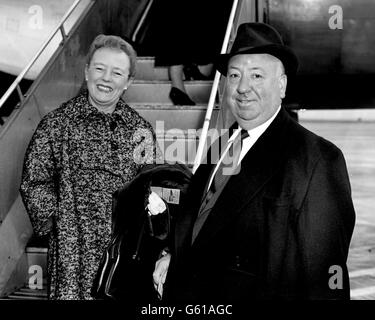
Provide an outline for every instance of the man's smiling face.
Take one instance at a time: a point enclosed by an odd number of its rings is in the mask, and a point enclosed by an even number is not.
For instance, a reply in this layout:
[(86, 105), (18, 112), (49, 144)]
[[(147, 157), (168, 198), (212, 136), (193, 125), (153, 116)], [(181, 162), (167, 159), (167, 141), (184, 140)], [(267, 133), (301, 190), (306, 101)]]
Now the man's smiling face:
[(281, 61), (275, 57), (268, 54), (239, 54), (234, 56), (229, 60), (225, 96), (225, 100), (230, 109), (242, 129), (249, 130), (254, 128), (265, 122), (272, 117), (280, 105), (282, 100), (285, 96), (287, 80)]

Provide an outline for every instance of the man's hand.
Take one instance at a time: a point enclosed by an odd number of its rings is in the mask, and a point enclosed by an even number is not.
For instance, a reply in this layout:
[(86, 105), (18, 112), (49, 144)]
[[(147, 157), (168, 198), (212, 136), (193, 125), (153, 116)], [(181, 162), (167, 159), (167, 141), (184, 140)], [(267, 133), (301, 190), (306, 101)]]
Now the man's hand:
[(157, 290), (160, 298), (161, 300), (163, 293), (163, 286), (165, 282), (168, 270), (171, 257), (172, 256), (168, 253), (162, 257), (158, 260), (156, 261), (155, 265), (155, 269), (153, 273), (153, 278), (155, 290)]

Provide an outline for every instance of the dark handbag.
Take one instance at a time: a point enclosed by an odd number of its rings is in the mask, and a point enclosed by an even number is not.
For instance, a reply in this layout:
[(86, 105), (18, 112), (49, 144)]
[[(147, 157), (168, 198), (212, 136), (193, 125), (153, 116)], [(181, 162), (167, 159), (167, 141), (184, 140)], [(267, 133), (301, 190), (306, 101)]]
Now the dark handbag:
[[(153, 301), (157, 300), (157, 294), (152, 284), (152, 278), (143, 276), (147, 274), (152, 275), (153, 269), (150, 268), (152, 265), (151, 261), (156, 259), (156, 253), (162, 249), (152, 248), (151, 239), (165, 240), (169, 233), (170, 219), (168, 208), (165, 212), (156, 216), (150, 216), (146, 209), (143, 215), (143, 222), (140, 229), (136, 245), (134, 251), (128, 251), (129, 240), (127, 242), (127, 233), (118, 233), (113, 236), (110, 243), (103, 256), (100, 264), (99, 273), (94, 281), (92, 294), (95, 298), (101, 299), (126, 300), (130, 302)], [(124, 284), (123, 286), (115, 285), (116, 284)], [(144, 258), (145, 254), (150, 256)]]
[[(97, 299), (108, 299), (125, 301), (129, 303), (152, 303), (158, 301), (158, 294), (154, 288), (152, 276), (156, 262), (162, 250), (169, 245), (171, 229), (173, 225), (173, 220), (180, 210), (180, 206), (186, 193), (191, 174), (187, 168), (181, 165), (165, 165), (147, 167), (134, 179), (119, 190), (115, 192), (113, 199), (113, 223), (112, 238), (102, 257), (91, 291), (92, 296)], [(150, 216), (147, 209), (148, 197), (152, 189), (161, 194), (167, 209), (162, 213)], [(171, 190), (179, 190), (180, 193), (174, 194)], [(176, 204), (176, 194), (180, 200)]]

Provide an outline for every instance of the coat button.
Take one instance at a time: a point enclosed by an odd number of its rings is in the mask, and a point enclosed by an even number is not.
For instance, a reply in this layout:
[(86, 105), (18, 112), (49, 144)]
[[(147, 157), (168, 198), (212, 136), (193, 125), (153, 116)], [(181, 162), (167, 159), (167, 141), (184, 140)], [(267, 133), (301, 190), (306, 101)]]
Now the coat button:
[(238, 256), (235, 256), (235, 264), (238, 269), (241, 265), (240, 262), (240, 256), (236, 255)]

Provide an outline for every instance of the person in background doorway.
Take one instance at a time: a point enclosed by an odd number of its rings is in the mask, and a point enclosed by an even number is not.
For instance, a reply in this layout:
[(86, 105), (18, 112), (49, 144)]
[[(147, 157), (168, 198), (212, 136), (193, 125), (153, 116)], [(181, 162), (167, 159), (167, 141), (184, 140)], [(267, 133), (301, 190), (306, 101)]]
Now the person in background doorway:
[[(170, 79), (171, 79), (171, 88), (169, 96), (174, 105), (195, 105), (195, 101), (190, 98), (183, 80), (206, 80), (211, 79), (212, 69), (212, 65), (214, 58), (220, 51), (233, 2), (228, 0), (219, 0), (221, 1), (209, 0), (201, 1), (195, 0), (185, 1), (163, 0), (156, 0), (154, 6), (152, 13), (149, 39), (151, 39), (150, 50), (155, 53), (155, 66), (167, 66)], [(211, 13), (213, 8), (215, 8), (215, 14)]]

